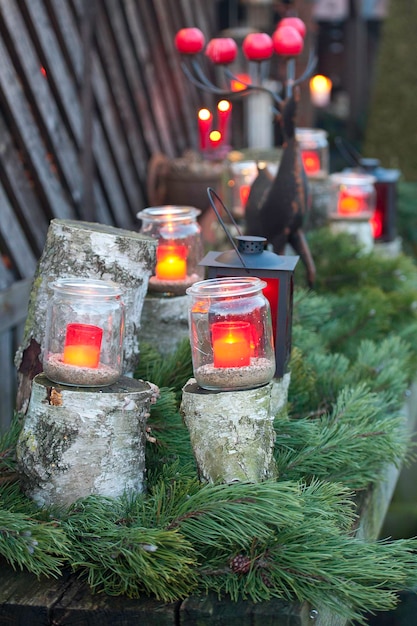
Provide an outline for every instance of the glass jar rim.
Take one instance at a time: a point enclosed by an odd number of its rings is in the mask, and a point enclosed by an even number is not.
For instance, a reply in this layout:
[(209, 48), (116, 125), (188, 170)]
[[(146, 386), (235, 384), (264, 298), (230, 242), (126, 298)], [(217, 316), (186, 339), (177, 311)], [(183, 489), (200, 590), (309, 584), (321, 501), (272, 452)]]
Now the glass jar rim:
[(162, 206), (148, 207), (137, 213), (136, 217), (141, 220), (146, 220), (154, 222), (164, 222), (168, 221), (172, 222), (179, 221), (186, 219), (196, 218), (201, 214), (201, 210), (191, 206), (171, 205), (160, 205)]
[(328, 136), (328, 132), (326, 130), (318, 128), (301, 127), (297, 127), (295, 130), (296, 137), (298, 136), (297, 135), (305, 137), (311, 137), (309, 136), (317, 137), (317, 136), (326, 138), (326, 140)]
[(111, 281), (107, 281), (96, 279), (82, 278), (74, 277), (72, 278), (67, 278), (59, 279), (50, 285), (50, 288), (54, 291), (63, 295), (72, 295), (84, 298), (105, 298), (121, 296), (124, 290), (121, 286)]
[(216, 298), (221, 298), (248, 295), (257, 293), (266, 287), (267, 283), (259, 278), (255, 277), (222, 277), (195, 282), (193, 285), (186, 290), (187, 294), (192, 296)]
[(372, 185), (376, 182), (376, 178), (372, 175), (360, 172), (347, 171), (345, 172), (339, 172), (331, 174), (329, 177), (332, 182), (339, 185), (347, 184), (364, 185)]

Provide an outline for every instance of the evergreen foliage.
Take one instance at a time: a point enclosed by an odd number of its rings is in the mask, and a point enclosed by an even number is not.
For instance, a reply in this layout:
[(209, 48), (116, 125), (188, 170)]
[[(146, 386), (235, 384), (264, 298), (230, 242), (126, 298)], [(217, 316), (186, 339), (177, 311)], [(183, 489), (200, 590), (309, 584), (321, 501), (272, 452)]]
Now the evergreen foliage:
[[(313, 293), (299, 287), (295, 294), (290, 388), (287, 416), (277, 415), (275, 454), (280, 477), (258, 484), (200, 485), (187, 430), (180, 415), (181, 389), (192, 375), (189, 343), (185, 341), (171, 358), (162, 357), (151, 346), (141, 346), (141, 362), (135, 374), (160, 386), (160, 397), (152, 407), (148, 427), (147, 462), (147, 493), (115, 499), (93, 496), (80, 500), (64, 511), (38, 510), (21, 493), (17, 482), (3, 484), (0, 489), (0, 553), (13, 567), (55, 576), (67, 565), (84, 578), (93, 590), (131, 597), (150, 594), (166, 602), (192, 594), (214, 591), (233, 600), (245, 597), (257, 602), (274, 598), (308, 601), (315, 606), (326, 606), (349, 619), (364, 623), (364, 612), (390, 609), (396, 604), (396, 593), (417, 583), (417, 541), (364, 542), (352, 532), (357, 522), (357, 492), (375, 483), (388, 463), (399, 465), (410, 456), (411, 447), (406, 434), (402, 407), (407, 386), (415, 373), (417, 270), (411, 260), (401, 256), (395, 259), (361, 254), (349, 238), (322, 231), (311, 233), (311, 246), (318, 265), (318, 289)], [(14, 447), (20, 425), (18, 418), (0, 445), (1, 474), (10, 478), (14, 469)]]

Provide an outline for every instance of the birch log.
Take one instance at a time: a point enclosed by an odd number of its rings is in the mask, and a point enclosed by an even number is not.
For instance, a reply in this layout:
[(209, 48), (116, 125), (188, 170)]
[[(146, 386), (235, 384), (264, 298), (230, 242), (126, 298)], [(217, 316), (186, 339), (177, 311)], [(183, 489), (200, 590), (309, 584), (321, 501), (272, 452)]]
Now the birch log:
[(18, 410), (25, 412), (29, 401), (33, 377), (42, 371), (42, 352), (44, 345), (45, 322), (48, 299), (50, 295), (48, 286), (58, 278), (83, 277), (113, 281), (125, 289), (123, 300), (125, 304), (126, 319), (124, 349), (124, 373), (131, 373), (137, 364), (139, 353), (139, 340), (138, 335), (143, 304), (146, 294), (149, 280), (155, 263), (157, 241), (138, 233), (100, 224), (78, 221), (54, 219), (50, 224), (44, 249), (38, 264), (32, 288), (27, 319), (22, 343), (17, 353), (15, 361), (18, 372), (18, 389), (16, 405)]
[(141, 493), (144, 489), (146, 429), (146, 420), (149, 414), (149, 408), (157, 389), (154, 385), (126, 377), (111, 386), (98, 389), (71, 387), (56, 385), (42, 374), (34, 378), (31, 398), (17, 446), (17, 455), (22, 487), (26, 494), (40, 506), (60, 505), (67, 506), (79, 498), (94, 494), (117, 498), (126, 491)]
[(189, 303), (189, 298), (187, 295), (170, 297), (160, 297), (152, 296), (148, 294), (144, 301), (139, 336), (140, 343), (148, 343), (156, 346), (159, 352), (163, 355), (168, 355), (175, 352), (182, 340), (189, 337), (189, 325), (188, 321)]
[(183, 389), (181, 413), (189, 432), (201, 482), (228, 483), (239, 481), (258, 482), (276, 476), (276, 467), (273, 453), (275, 438), (271, 408), (271, 383), (252, 390), (219, 392), (205, 390), (198, 386), (195, 379), (190, 379)]

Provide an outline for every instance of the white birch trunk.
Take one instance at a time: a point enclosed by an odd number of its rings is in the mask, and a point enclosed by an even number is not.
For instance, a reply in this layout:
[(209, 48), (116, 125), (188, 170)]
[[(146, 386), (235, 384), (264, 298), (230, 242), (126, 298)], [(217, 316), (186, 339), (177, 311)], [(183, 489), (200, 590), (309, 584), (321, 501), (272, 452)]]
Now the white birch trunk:
[(219, 392), (205, 390), (199, 387), (194, 379), (190, 379), (183, 389), (181, 412), (189, 432), (201, 482), (228, 483), (239, 481), (259, 482), (277, 475), (273, 453), (275, 438), (273, 423), (274, 418), (271, 412), (271, 383), (252, 390)]
[(189, 304), (189, 299), (188, 295), (171, 297), (155, 297), (148, 295), (145, 299), (143, 306), (139, 337), (140, 343), (148, 343), (156, 346), (159, 352), (164, 355), (172, 354), (178, 347), (181, 341), (189, 337), (189, 324), (188, 320)]
[(17, 446), (17, 455), (22, 487), (26, 494), (40, 506), (61, 505), (67, 506), (77, 499), (93, 494), (114, 497), (122, 495), (124, 491), (138, 493), (144, 491), (145, 466), (146, 423), (151, 402), (158, 389), (151, 384), (124, 377), (114, 385), (97, 390), (57, 386), (42, 374), (34, 378), (31, 399)]
[(124, 300), (126, 318), (124, 348), (124, 373), (132, 373), (139, 359), (139, 329), (143, 303), (147, 292), (148, 282), (154, 267), (157, 241), (138, 233), (100, 224), (77, 221), (53, 219), (50, 224), (44, 249), (38, 265), (33, 284), (23, 341), (16, 356), (16, 364), (19, 375), (19, 385), (16, 409), (25, 411), (29, 400), (32, 380), (34, 376), (42, 371), (42, 352), (44, 345), (45, 322), (48, 301), (50, 294), (48, 287), (54, 281), (61, 278), (80, 277), (113, 281), (125, 289)]

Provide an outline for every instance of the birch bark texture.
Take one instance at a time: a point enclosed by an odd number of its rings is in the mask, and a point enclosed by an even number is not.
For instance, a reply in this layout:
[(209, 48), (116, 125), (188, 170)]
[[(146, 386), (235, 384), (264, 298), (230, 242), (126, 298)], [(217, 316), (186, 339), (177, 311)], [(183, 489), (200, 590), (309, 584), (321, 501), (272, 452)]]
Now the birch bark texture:
[(44, 346), (47, 305), (50, 294), (49, 286), (57, 279), (77, 277), (114, 281), (124, 289), (123, 300), (125, 307), (124, 373), (132, 373), (138, 361), (140, 349), (138, 337), (143, 303), (147, 292), (148, 282), (154, 268), (156, 255), (156, 240), (135, 232), (101, 224), (71, 220), (53, 219), (50, 224), (44, 249), (38, 264), (33, 282), (23, 340), (15, 358), (15, 362), (18, 372), (18, 388), (16, 406), (19, 411), (25, 412), (30, 398), (32, 379), (42, 371), (42, 351)]
[(17, 446), (17, 457), (22, 489), (38, 506), (68, 506), (79, 498), (94, 494), (115, 498), (126, 492), (140, 493), (144, 491), (145, 471), (146, 421), (149, 415), (150, 405), (159, 391), (153, 384), (124, 377), (112, 386), (97, 389), (62, 386), (54, 384), (45, 375), (41, 374), (34, 378), (31, 398)]
[(271, 384), (250, 390), (221, 392), (205, 390), (198, 386), (195, 379), (190, 379), (183, 389), (180, 411), (188, 430), (201, 482), (218, 483), (249, 482), (259, 482), (276, 476), (276, 466), (273, 454), (275, 440), (274, 419), (271, 410)]

